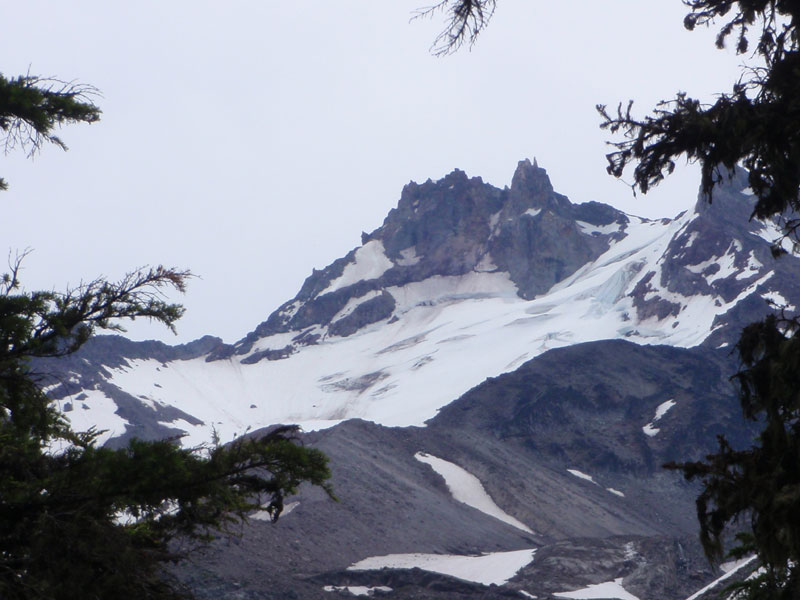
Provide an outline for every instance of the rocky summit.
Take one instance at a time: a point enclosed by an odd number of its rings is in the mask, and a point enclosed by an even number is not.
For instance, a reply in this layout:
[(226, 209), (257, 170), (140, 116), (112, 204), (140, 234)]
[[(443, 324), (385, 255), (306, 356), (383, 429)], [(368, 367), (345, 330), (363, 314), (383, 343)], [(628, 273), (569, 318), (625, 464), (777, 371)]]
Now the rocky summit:
[(104, 428), (103, 442), (115, 446), (134, 436), (151, 439), (178, 435), (188, 447), (207, 442), (215, 431), (224, 441), (280, 423), (300, 423), (306, 441), (330, 455), (337, 504), (313, 489), (303, 489), (274, 526), (255, 514), (240, 536), (218, 540), (207, 553), (176, 572), (202, 598), (327, 598), (363, 596), (394, 598), (601, 598), (682, 600), (715, 591), (743, 565), (709, 566), (696, 543), (695, 488), (661, 466), (669, 460), (695, 460), (714, 450), (716, 434), (723, 433), (737, 446), (746, 447), (755, 433), (742, 418), (730, 379), (737, 367), (731, 351), (742, 327), (778, 307), (792, 315), (800, 298), (800, 261), (791, 255), (773, 259), (770, 246), (781, 238), (777, 225), (749, 220), (753, 203), (744, 172), (732, 173), (707, 201), (672, 219), (647, 220), (595, 202), (575, 203), (555, 191), (544, 169), (526, 159), (519, 163), (509, 188), (499, 189), (457, 169), (440, 180), (406, 184), (398, 203), (378, 229), (362, 235), (361, 245), (307, 278), (299, 292), (234, 345), (209, 337), (176, 347), (109, 336), (94, 338), (77, 354), (36, 364), (53, 379), (48, 392), (77, 429)]
[[(294, 345), (314, 343), (327, 336), (347, 337), (371, 324), (399, 316), (398, 298), (391, 291), (436, 278), (461, 278), (477, 273), (502, 273), (513, 283), (515, 293), (524, 300), (546, 293), (552, 286), (602, 255), (628, 222), (627, 216), (611, 207), (594, 202), (576, 205), (554, 191), (545, 170), (527, 160), (520, 162), (509, 189), (498, 189), (457, 169), (441, 180), (407, 184), (396, 209), (391, 210), (380, 228), (362, 236), (362, 245), (321, 271), (316, 271), (307, 279), (296, 297), (282, 306), (231, 351), (235, 354), (248, 354), (257, 339), (292, 331), (299, 333)], [(251, 355), (248, 360), (281, 357), (292, 350), (292, 345)]]

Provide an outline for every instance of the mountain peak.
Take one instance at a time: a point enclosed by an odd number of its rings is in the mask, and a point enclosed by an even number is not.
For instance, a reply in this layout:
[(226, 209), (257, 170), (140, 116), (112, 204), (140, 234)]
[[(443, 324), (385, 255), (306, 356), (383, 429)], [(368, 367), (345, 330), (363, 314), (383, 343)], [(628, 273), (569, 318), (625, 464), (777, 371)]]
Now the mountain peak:
[(616, 208), (595, 202), (576, 204), (554, 190), (546, 171), (534, 160), (519, 161), (510, 187), (500, 189), (456, 169), (441, 179), (406, 184), (396, 208), (391, 210), (380, 227), (362, 236), (362, 245), (320, 270), (314, 270), (295, 297), (281, 306), (242, 341), (211, 354), (211, 359), (240, 355), (245, 363), (288, 358), (304, 346), (321, 344), (405, 320), (421, 306), (433, 307), (496, 298), (507, 302), (540, 300), (549, 295), (574, 294), (592, 304), (591, 315), (608, 315), (608, 325), (617, 324), (616, 335), (678, 344), (727, 343), (735, 327), (717, 327), (709, 338), (710, 322), (731, 325), (766, 308), (764, 294), (783, 297), (777, 291), (792, 279), (796, 264), (776, 265), (775, 270), (788, 272), (767, 283), (773, 267), (763, 224), (739, 220), (739, 211), (750, 211), (745, 174), (736, 173), (715, 191), (713, 205), (700, 204), (696, 212), (658, 221), (628, 217)]
[[(719, 173), (721, 180), (714, 188), (710, 198), (700, 192), (695, 205), (694, 212), (708, 219), (713, 219), (737, 228), (750, 221), (756, 201), (749, 187), (747, 170), (737, 166), (730, 172), (721, 167)], [(757, 223), (755, 228), (762, 228)]]
[(535, 157), (532, 164), (529, 158), (518, 161), (518, 165), (512, 178), (511, 189), (520, 191), (527, 190), (536, 192), (541, 191), (552, 191), (553, 189), (545, 168), (539, 167)]
[[(622, 338), (641, 344), (729, 346), (743, 324), (757, 320), (769, 310), (766, 299), (786, 305), (800, 297), (800, 260), (789, 256), (774, 262), (769, 251), (770, 231), (755, 229), (757, 222), (735, 226), (713, 213), (726, 207), (723, 194), (748, 195), (734, 186), (719, 192), (713, 210), (653, 221), (630, 216), (600, 203), (573, 204), (550, 189), (546, 173), (534, 162), (522, 161), (513, 189), (499, 189), (457, 170), (436, 181), (407, 185), (398, 205), (361, 245), (324, 268), (313, 271), (295, 297), (282, 305), (244, 339), (230, 347), (211, 339), (174, 357), (158, 349), (147, 350), (147, 360), (125, 350), (134, 369), (127, 370), (121, 358), (109, 364), (109, 351), (98, 352), (97, 361), (111, 369), (104, 379), (83, 379), (89, 397), (115, 393), (121, 408), (118, 426), (135, 410), (146, 415), (153, 430), (173, 427), (200, 436), (235, 413), (238, 420), (227, 427), (264, 426), (278, 422), (300, 422), (312, 427), (356, 416), (390, 426), (421, 425), (452, 399), (489, 377), (508, 371), (549, 349), (594, 340)], [(153, 412), (163, 397), (177, 399), (178, 413)], [(226, 401), (196, 401), (193, 396), (207, 386), (209, 399), (226, 388)], [(123, 396), (109, 388), (132, 383), (136, 390)], [(77, 373), (87, 373), (78, 355), (69, 367)], [(187, 392), (187, 382), (205, 382)], [(221, 412), (202, 412), (213, 403)]]
[(283, 305), (233, 350), (238, 354), (248, 354), (257, 339), (280, 334), (289, 342), (285, 347), (271, 348), (269, 354), (248, 356), (247, 360), (284, 359), (295, 345), (314, 344), (328, 336), (346, 337), (370, 325), (399, 318), (409, 309), (403, 288), (419, 286), (426, 290), (425, 302), (445, 302), (447, 298), (498, 295), (529, 299), (541, 294), (605, 252), (628, 220), (619, 210), (595, 203), (573, 205), (566, 197), (555, 192), (546, 171), (527, 158), (518, 164), (510, 188), (500, 189), (456, 169), (440, 179), (419, 184), (412, 181), (404, 187), (397, 207), (390, 211), (379, 229), (362, 234), (362, 245), (323, 269), (312, 271), (296, 297)]
[(519, 162), (513, 176), (510, 191), (510, 200), (513, 211), (519, 214), (530, 208), (539, 209), (549, 209), (560, 215), (566, 216), (570, 212), (571, 203), (565, 196), (555, 193), (554, 189), (545, 169), (538, 166), (538, 162), (534, 159), (533, 163), (527, 158)]

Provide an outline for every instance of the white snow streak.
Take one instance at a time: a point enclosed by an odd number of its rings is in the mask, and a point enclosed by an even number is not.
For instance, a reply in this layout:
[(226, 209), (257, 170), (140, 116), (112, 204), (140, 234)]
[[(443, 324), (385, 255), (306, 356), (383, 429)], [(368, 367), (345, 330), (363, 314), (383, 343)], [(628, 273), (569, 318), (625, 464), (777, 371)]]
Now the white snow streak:
[(341, 276), (330, 282), (329, 286), (319, 295), (329, 293), (348, 286), (362, 280), (369, 280), (378, 278), (389, 269), (394, 266), (392, 262), (385, 254), (383, 243), (378, 240), (371, 240), (355, 251), (355, 261), (346, 265)]
[(686, 600), (695, 600), (704, 594), (709, 590), (715, 587), (722, 582), (733, 576), (737, 571), (757, 558), (754, 556), (740, 562), (736, 567), (731, 569), (723, 575), (687, 598)]
[(741, 559), (724, 562), (719, 565), (721, 570), (726, 573), (739, 568), (751, 561), (753, 557), (746, 557)]
[(625, 590), (622, 586), (623, 578), (618, 578), (613, 581), (590, 585), (588, 587), (569, 592), (554, 593), (555, 597), (583, 600), (598, 599), (607, 600), (611, 599), (628, 600), (640, 600)]
[(674, 400), (670, 399), (658, 406), (655, 413), (653, 420), (642, 428), (645, 434), (652, 437), (659, 433), (660, 429), (655, 427), (654, 424), (662, 418), (676, 403)]
[(580, 471), (573, 469), (566, 469), (569, 473), (579, 478), (590, 482), (596, 485), (600, 485), (592, 479), (593, 477)]
[(375, 591), (386, 592), (391, 592), (392, 588), (385, 586), (377, 586), (373, 587), (361, 586), (335, 586), (330, 585), (322, 587), (325, 592), (333, 592), (346, 591), (356, 596), (372, 596)]
[(517, 519), (506, 513), (497, 505), (485, 490), (480, 481), (473, 475), (461, 467), (453, 463), (425, 453), (417, 453), (414, 458), (431, 466), (434, 471), (443, 477), (448, 488), (454, 499), (528, 533), (534, 533), (531, 529)]
[(676, 403), (673, 399), (671, 399), (664, 402), (657, 407), (655, 415), (653, 420), (656, 421), (660, 420)]
[[(692, 219), (689, 215), (673, 221), (647, 221), (631, 216), (624, 239), (613, 243), (604, 254), (540, 296), (528, 301), (521, 299), (506, 273), (475, 272), (455, 277), (437, 277), (386, 290), (395, 297), (397, 322), (375, 324), (344, 338), (325, 335), (325, 329), (314, 330), (322, 336), (316, 345), (299, 347), (289, 358), (244, 365), (239, 357), (206, 363), (204, 357), (165, 364), (155, 360), (131, 360), (129, 369), (110, 369), (109, 381), (150, 405), (169, 404), (201, 420), (203, 424), (167, 423), (184, 427), (188, 434), (183, 443), (190, 446), (209, 441), (214, 426), (225, 442), (246, 431), (280, 423), (298, 423), (308, 430), (325, 428), (350, 418), (360, 418), (388, 426), (423, 426), (439, 409), (486, 379), (517, 368), (523, 362), (551, 349), (594, 340), (624, 338), (640, 344), (667, 344), (684, 348), (701, 343), (708, 335), (714, 319), (763, 285), (773, 274), (767, 271), (729, 304), (714, 296), (683, 297), (657, 288), (655, 294), (686, 305), (672, 328), (657, 320), (637, 321), (630, 294), (639, 281), (665, 252), (671, 239)], [(334, 283), (339, 287), (356, 278), (376, 277), (391, 265), (379, 241), (373, 239), (356, 252), (356, 259)], [(116, 431), (124, 422), (94, 399), (86, 413), (89, 423)], [(284, 347), (299, 331), (260, 339), (253, 350)], [(356, 300), (343, 313), (358, 305)]]
[(520, 570), (534, 559), (535, 549), (492, 553), (476, 556), (425, 554), (396, 554), (372, 557), (360, 561), (350, 566), (347, 570), (378, 570), (383, 568), (406, 569), (416, 568), (447, 575), (485, 585), (501, 585), (509, 581)]
[[(600, 486), (600, 484), (595, 481), (592, 476), (575, 469), (566, 469), (569, 473), (576, 477), (584, 480), (596, 485)], [(610, 493), (620, 497), (625, 497), (624, 493), (618, 490), (609, 487), (604, 489)]]
[(371, 290), (362, 296), (355, 298), (351, 298), (343, 308), (331, 319), (331, 324), (349, 315), (361, 304), (365, 302), (381, 295), (381, 292), (377, 290)]

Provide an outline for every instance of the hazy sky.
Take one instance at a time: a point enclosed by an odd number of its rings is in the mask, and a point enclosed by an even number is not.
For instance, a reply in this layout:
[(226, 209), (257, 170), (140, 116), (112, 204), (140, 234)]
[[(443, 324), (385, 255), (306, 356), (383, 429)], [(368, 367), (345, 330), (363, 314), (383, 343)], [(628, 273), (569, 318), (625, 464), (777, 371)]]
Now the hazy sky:
[(2, 194), (2, 249), (34, 248), (22, 274), (29, 289), (59, 289), (102, 275), (115, 279), (134, 267), (150, 264), (187, 267), (199, 275), (181, 300), (188, 309), (176, 337), (159, 327), (135, 325), (131, 337), (184, 342), (208, 333), (236, 342), (297, 291), (311, 269), (324, 267), (360, 243), (360, 233), (378, 228), (409, 180), (438, 179), (457, 167), (500, 187), (509, 184), (518, 159), (536, 157), (558, 190), (577, 202), (597, 200), (646, 217), (672, 216), (695, 202), (698, 178), (695, 167), (684, 169), (653, 193), (633, 199), (629, 189), (605, 173), (606, 133), (599, 130), (595, 105), (635, 99), (641, 114), (680, 89), (704, 100), (730, 88), (741, 60), (731, 52), (714, 50), (712, 31), (686, 32), (681, 23), (686, 10), (679, 0), (562, 0), (500, 0), (492, 23), (473, 48), (442, 59), (427, 52), (443, 20), (408, 21), (423, 0), (145, 1), (135, 2), (26, 0), (5, 6), (0, 47), (4, 75), (27, 73), (91, 83), (102, 91), (103, 118), (98, 124), (70, 126), (60, 132), (70, 152), (48, 147), (32, 161), (13, 153), (0, 160), (0, 173), (12, 187)]

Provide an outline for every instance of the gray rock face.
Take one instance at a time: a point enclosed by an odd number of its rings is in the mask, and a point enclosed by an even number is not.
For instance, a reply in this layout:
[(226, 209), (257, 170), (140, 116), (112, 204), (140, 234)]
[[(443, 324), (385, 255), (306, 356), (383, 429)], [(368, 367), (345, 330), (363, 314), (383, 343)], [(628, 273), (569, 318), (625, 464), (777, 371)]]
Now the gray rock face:
[[(522, 590), (539, 598), (621, 578), (625, 589), (641, 599), (683, 600), (720, 574), (706, 563), (696, 538), (694, 511), (695, 488), (660, 466), (668, 460), (695, 460), (714, 450), (715, 434), (724, 431), (735, 446), (747, 445), (752, 435), (738, 415), (738, 403), (727, 379), (733, 367), (726, 352), (638, 346), (624, 341), (604, 341), (551, 351), (508, 374), (489, 380), (445, 408), (423, 428), (388, 428), (356, 420), (306, 436), (305, 441), (330, 455), (338, 503), (327, 500), (317, 490), (305, 489), (295, 500), (300, 504), (273, 526), (253, 521), (239, 540), (222, 540), (206, 557), (184, 567), (180, 576), (219, 598), (332, 598), (323, 586), (392, 587), (390, 598), (514, 598)], [(345, 568), (366, 557), (400, 553), (471, 554), (537, 548), (534, 560), (503, 586), (489, 587), (418, 569), (353, 572)], [(419, 451), (446, 460), (474, 474), (499, 507), (534, 530), (530, 535), (455, 500), (441, 476), (413, 457)], [(658, 407), (670, 399), (676, 404), (653, 423)], [(649, 422), (659, 430), (651, 436), (643, 430)]]
[(723, 184), (715, 189), (712, 203), (702, 197), (698, 198), (693, 217), (671, 240), (656, 270), (648, 272), (633, 291), (633, 300), (640, 319), (655, 317), (660, 320), (668, 318), (680, 320), (683, 307), (681, 300), (699, 296), (715, 297), (715, 306), (735, 302), (740, 295), (750, 287), (757, 292), (718, 317), (714, 325), (714, 331), (704, 344), (716, 347), (722, 344), (733, 345), (744, 325), (764, 318), (773, 308), (758, 297), (778, 291), (776, 298), (798, 298), (800, 293), (800, 270), (796, 261), (788, 257), (776, 260), (771, 254), (770, 245), (778, 235), (778, 228), (750, 220), (755, 198), (748, 193), (746, 172), (738, 168)]
[[(510, 189), (498, 189), (457, 169), (440, 180), (406, 184), (396, 209), (390, 211), (381, 227), (362, 237), (362, 246), (322, 270), (314, 270), (295, 298), (286, 303), (233, 348), (225, 348), (209, 356), (210, 360), (248, 353), (257, 339), (280, 333), (297, 332), (299, 337), (292, 342), (301, 345), (315, 342), (315, 336), (302, 337), (304, 332), (313, 329), (335, 336), (348, 336), (368, 325), (390, 319), (396, 306), (386, 289), (441, 276), (459, 276), (478, 272), (506, 272), (517, 287), (519, 297), (528, 299), (544, 292), (608, 249), (609, 241), (620, 234), (585, 230), (587, 226), (603, 227), (617, 223), (622, 230), (629, 219), (611, 206), (594, 203), (574, 205), (566, 197), (555, 192), (544, 169), (525, 159), (518, 164)], [(361, 261), (376, 260), (384, 262), (380, 273), (342, 282), (343, 275)], [(362, 259), (359, 253), (368, 247), (377, 254)], [(345, 317), (336, 318), (348, 305), (358, 303)]]
[[(390, 211), (381, 227), (362, 237), (362, 246), (308, 277), (296, 297), (282, 305), (244, 339), (232, 346), (221, 346), (207, 357), (212, 360), (250, 353), (257, 340), (278, 334), (293, 334), (291, 341), (247, 357), (246, 361), (275, 360), (291, 355), (296, 349), (329, 336), (346, 337), (372, 325), (401, 317), (390, 291), (442, 277), (461, 277), (479, 273), (506, 274), (521, 299), (533, 299), (595, 260), (628, 234), (631, 218), (612, 207), (594, 202), (576, 205), (554, 190), (545, 170), (527, 160), (520, 161), (509, 188), (499, 189), (456, 170), (440, 180), (406, 184), (396, 208)], [(748, 220), (754, 201), (747, 191), (745, 174), (738, 170), (715, 191), (712, 205), (700, 198), (693, 212), (674, 219), (643, 222), (663, 231), (672, 228), (671, 238), (657, 261), (629, 265), (629, 277), (638, 279), (630, 294), (636, 322), (648, 321), (675, 326), (687, 317), (686, 306), (692, 298), (705, 297), (716, 307), (723, 308), (707, 344), (731, 344), (742, 326), (763, 317), (771, 308), (757, 298), (779, 291), (776, 298), (796, 297), (800, 290), (800, 267), (797, 260), (774, 261), (769, 247), (778, 230)], [(741, 296), (750, 296), (746, 302), (739, 302)]]
[[(625, 589), (642, 599), (681, 600), (720, 574), (706, 564), (695, 538), (694, 488), (661, 467), (666, 461), (696, 460), (713, 451), (716, 435), (723, 432), (736, 447), (748, 445), (754, 434), (741, 419), (737, 398), (728, 380), (736, 369), (728, 352), (742, 326), (769, 311), (764, 296), (787, 303), (800, 301), (800, 268), (796, 259), (773, 260), (769, 252), (770, 229), (746, 221), (752, 206), (740, 173), (716, 193), (713, 205), (702, 202), (686, 217), (656, 222), (636, 219), (600, 203), (574, 204), (554, 191), (544, 169), (522, 160), (508, 189), (498, 189), (456, 170), (439, 181), (408, 184), (381, 227), (363, 237), (361, 246), (308, 277), (297, 295), (277, 309), (246, 338), (231, 346), (209, 337), (176, 348), (155, 342), (134, 343), (115, 336), (92, 339), (80, 353), (58, 361), (38, 361), (36, 370), (54, 373), (50, 394), (76, 414), (94, 389), (116, 404), (116, 412), (130, 423), (124, 435), (109, 442), (120, 445), (131, 436), (153, 439), (179, 434), (170, 422), (198, 422), (198, 417), (112, 385), (107, 370), (131, 367), (132, 359), (147, 359), (157, 371), (171, 361), (231, 359), (229, 363), (197, 367), (267, 370), (307, 346), (335, 337), (333, 348), (360, 331), (399, 321), (396, 335), (362, 354), (366, 368), (345, 366), (315, 381), (320, 398), (347, 389), (357, 401), (391, 390), (392, 364), (375, 366), (374, 359), (417, 345), (430, 331), (403, 329), (403, 296), (392, 292), (449, 277), (484, 280), (488, 272), (511, 282), (523, 300), (543, 294), (599, 257), (636, 227), (666, 232), (651, 257), (633, 260), (614, 249), (598, 262), (620, 269), (600, 284), (602, 301), (625, 314), (621, 337), (642, 326), (660, 334), (699, 313), (718, 315), (703, 345), (692, 349), (636, 345), (620, 340), (594, 342), (551, 351), (506, 374), (489, 379), (443, 409), (423, 427), (391, 428), (353, 419), (304, 438), (330, 455), (338, 504), (313, 489), (302, 489), (297, 507), (275, 526), (254, 519), (244, 528), (244, 537), (219, 540), (205, 557), (178, 570), (181, 577), (204, 598), (334, 598), (351, 592), (323, 590), (324, 586), (390, 586), (392, 598), (520, 598), (526, 593), (549, 599), (556, 593), (622, 578)], [(347, 571), (348, 565), (369, 556), (415, 552), (469, 555), (537, 547), (536, 559), (505, 585), (489, 587), (422, 570)], [(471, 472), (501, 509), (531, 528), (530, 534), (456, 500), (440, 475), (414, 457), (422, 451)], [(413, 373), (450, 352), (481, 361), (479, 353), (457, 353), (466, 338), (510, 341), (510, 337), (466, 335), (461, 317), (454, 316), (457, 333), (402, 363)], [(548, 306), (498, 328), (524, 321), (551, 322)], [(421, 295), (415, 306), (444, 314), (449, 307)], [(564, 321), (543, 332), (558, 337)], [(483, 323), (479, 309), (466, 317)], [(696, 340), (708, 333), (709, 316)], [(504, 368), (520, 365), (527, 353)], [(549, 337), (533, 338), (542, 348)], [(456, 368), (445, 375), (461, 377)]]
[(489, 242), (491, 256), (500, 270), (507, 271), (518, 287), (520, 296), (529, 299), (548, 290), (555, 284), (573, 273), (581, 266), (593, 260), (609, 248), (608, 235), (591, 235), (582, 231), (578, 223), (582, 217), (591, 225), (626, 224), (627, 216), (607, 206), (602, 209), (589, 207), (583, 208), (572, 204), (565, 196), (555, 193), (544, 170), (522, 160), (514, 174), (507, 204), (500, 213), (497, 226)]
[(55, 401), (70, 399), (69, 405), (75, 410), (85, 409), (85, 390), (92, 389), (98, 390), (113, 398), (117, 407), (116, 414), (128, 421), (125, 433), (111, 440), (108, 445), (112, 447), (124, 446), (130, 438), (159, 439), (180, 436), (184, 431), (163, 424), (179, 419), (185, 420), (189, 423), (203, 423), (194, 416), (171, 406), (151, 406), (107, 381), (108, 369), (129, 366), (129, 361), (139, 359), (154, 359), (166, 363), (177, 360), (187, 360), (208, 355), (225, 347), (221, 339), (213, 336), (206, 336), (186, 344), (172, 346), (156, 341), (133, 342), (119, 335), (93, 336), (78, 353), (55, 359), (36, 359), (33, 365), (34, 372), (46, 374), (41, 376), (42, 383), (51, 387), (47, 394)]

